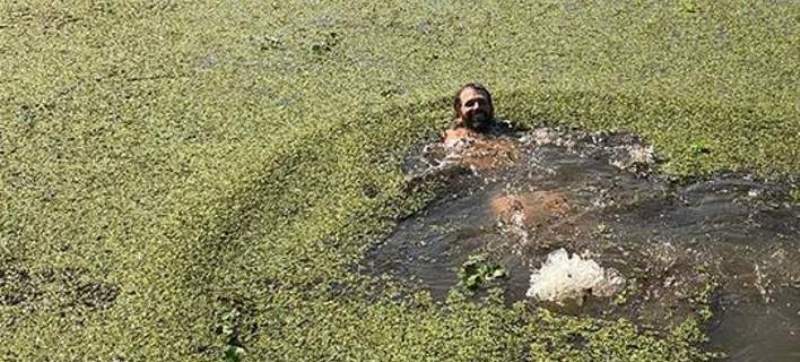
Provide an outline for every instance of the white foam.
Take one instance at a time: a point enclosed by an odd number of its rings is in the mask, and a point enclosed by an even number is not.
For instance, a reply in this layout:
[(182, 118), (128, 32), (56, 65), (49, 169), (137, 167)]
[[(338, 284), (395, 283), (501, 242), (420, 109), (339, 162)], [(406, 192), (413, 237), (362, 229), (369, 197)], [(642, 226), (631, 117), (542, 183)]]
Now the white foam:
[(540, 269), (533, 271), (530, 280), (530, 287), (526, 295), (540, 300), (556, 302), (560, 304), (569, 299), (575, 299), (580, 305), (584, 296), (591, 295), (602, 297), (608, 297), (619, 291), (624, 284), (624, 280), (615, 269), (605, 269), (592, 259), (582, 259), (577, 253), (570, 256), (566, 250), (562, 248), (550, 253)]
[(638, 144), (634, 144), (615, 147), (619, 151), (609, 159), (610, 164), (618, 168), (625, 170), (634, 170), (638, 167), (649, 167), (655, 164), (655, 154), (652, 146), (646, 146)]

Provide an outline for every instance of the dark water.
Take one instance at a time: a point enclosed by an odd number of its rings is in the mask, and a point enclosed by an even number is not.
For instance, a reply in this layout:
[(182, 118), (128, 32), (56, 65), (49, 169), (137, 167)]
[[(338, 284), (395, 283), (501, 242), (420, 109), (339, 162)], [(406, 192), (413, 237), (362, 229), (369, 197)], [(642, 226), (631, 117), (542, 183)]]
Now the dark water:
[[(430, 291), (434, 298), (441, 300), (459, 281), (457, 271), (470, 255), (483, 254), (510, 273), (501, 283), (507, 302), (538, 303), (565, 312), (605, 318), (627, 317), (645, 328), (663, 329), (683, 321), (698, 303), (692, 301), (711, 286), (717, 285), (712, 295), (714, 316), (709, 325), (710, 349), (723, 351), (734, 361), (766, 360), (777, 361), (800, 359), (800, 208), (788, 198), (788, 187), (738, 173), (678, 184), (652, 171), (658, 164), (638, 138), (623, 134), (591, 134), (575, 131), (539, 129), (511, 137), (518, 151), (508, 165), (478, 170), (442, 160), (447, 152), (429, 148), (408, 159), (407, 170), (411, 179), (445, 178), (446, 191), (426, 209), (400, 223), (394, 232), (369, 253), (365, 266), (374, 274), (389, 274)], [(532, 269), (540, 267), (550, 252), (560, 248), (589, 257), (605, 268), (612, 268), (625, 278), (624, 290), (609, 298), (589, 296), (584, 303), (553, 304), (526, 297)], [(499, 198), (515, 196), (532, 199), (526, 207), (536, 210), (523, 223), (495, 210)]]

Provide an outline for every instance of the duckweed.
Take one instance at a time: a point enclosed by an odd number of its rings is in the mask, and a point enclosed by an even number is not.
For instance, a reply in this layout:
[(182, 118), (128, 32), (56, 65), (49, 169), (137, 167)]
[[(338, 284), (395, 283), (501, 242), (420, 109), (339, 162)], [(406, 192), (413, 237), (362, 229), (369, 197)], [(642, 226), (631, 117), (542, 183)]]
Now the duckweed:
[[(644, 135), (668, 160), (666, 170), (677, 175), (695, 175), (723, 169), (749, 169), (763, 175), (785, 175), (797, 172), (800, 108), (796, 59), (800, 59), (800, 6), (793, 2), (646, 1), (594, 4), (577, 1), (518, 2), (360, 1), (177, 1), (75, 2), (30, 0), (4, 2), (0, 9), (0, 337), (0, 360), (232, 360), (230, 339), (236, 331), (235, 359), (248, 360), (691, 360), (704, 358), (702, 324), (693, 318), (669, 335), (651, 335), (629, 323), (560, 316), (494, 302), (476, 303), (455, 295), (445, 306), (386, 282), (374, 281), (352, 270), (368, 246), (388, 233), (396, 219), (420, 209), (431, 198), (431, 188), (405, 194), (399, 163), (411, 144), (434, 137), (449, 122), (448, 96), (464, 81), (482, 81), (494, 91), (500, 116), (523, 125), (558, 124), (594, 129), (626, 129)], [(75, 306), (74, 286), (48, 282), (37, 270), (78, 270), (81, 278), (114, 293), (87, 293), (88, 306)], [(236, 305), (236, 320), (221, 317)], [(697, 156), (698, 143), (711, 151)]]

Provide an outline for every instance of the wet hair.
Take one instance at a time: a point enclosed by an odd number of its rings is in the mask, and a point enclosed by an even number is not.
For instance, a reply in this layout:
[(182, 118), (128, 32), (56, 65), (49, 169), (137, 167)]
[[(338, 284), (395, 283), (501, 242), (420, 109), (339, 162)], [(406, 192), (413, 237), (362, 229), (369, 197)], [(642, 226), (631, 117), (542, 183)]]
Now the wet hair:
[(471, 82), (462, 86), (456, 93), (454, 97), (453, 104), (454, 112), (453, 123), (454, 127), (460, 116), (461, 100), (460, 96), (463, 91), (470, 88), (474, 89), (485, 94), (491, 110), (494, 111), (492, 99), (491, 94), (487, 88), (481, 84), (475, 82)]

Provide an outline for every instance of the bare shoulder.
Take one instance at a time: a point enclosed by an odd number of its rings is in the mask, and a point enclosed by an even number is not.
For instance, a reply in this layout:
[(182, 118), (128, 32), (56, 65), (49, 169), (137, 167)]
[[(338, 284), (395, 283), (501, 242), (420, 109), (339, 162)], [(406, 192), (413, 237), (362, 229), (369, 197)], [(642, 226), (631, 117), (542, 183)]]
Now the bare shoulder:
[(449, 139), (460, 138), (475, 138), (477, 135), (477, 133), (466, 128), (460, 127), (459, 128), (449, 129), (445, 130), (444, 135), (445, 140)]

